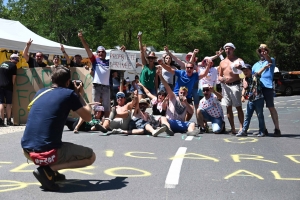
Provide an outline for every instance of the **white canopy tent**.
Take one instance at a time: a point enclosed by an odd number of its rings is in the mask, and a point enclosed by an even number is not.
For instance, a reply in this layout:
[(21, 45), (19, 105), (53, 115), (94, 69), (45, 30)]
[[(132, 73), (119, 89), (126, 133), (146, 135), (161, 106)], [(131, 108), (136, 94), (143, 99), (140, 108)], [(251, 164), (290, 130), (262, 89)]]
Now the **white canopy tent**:
[[(5, 48), (11, 50), (15, 50), (22, 51), (25, 47), (30, 37), (33, 41), (30, 47), (29, 52), (34, 53), (40, 51), (45, 54), (56, 55), (62, 55), (60, 48), (60, 43), (55, 42), (42, 37), (31, 31), (26, 27), (18, 21), (9, 20), (0, 18), (0, 48)], [(65, 50), (69, 56), (73, 56), (79, 53), (83, 57), (87, 57), (87, 54), (84, 48), (81, 48), (64, 45)]]

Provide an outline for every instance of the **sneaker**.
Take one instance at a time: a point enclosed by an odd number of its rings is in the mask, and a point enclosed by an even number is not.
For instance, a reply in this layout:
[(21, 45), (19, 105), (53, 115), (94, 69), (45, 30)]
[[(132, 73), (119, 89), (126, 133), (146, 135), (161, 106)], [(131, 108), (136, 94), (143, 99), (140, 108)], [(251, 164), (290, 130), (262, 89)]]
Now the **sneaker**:
[[(188, 132), (187, 131), (187, 136), (197, 136), (199, 134), (199, 130), (195, 129), (195, 130)], [(200, 129), (201, 129), (201, 128), (200, 127)]]
[(127, 135), (126, 136), (129, 134), (125, 133), (124, 132), (122, 129), (118, 128), (119, 129), (114, 129), (109, 133), (111, 134), (125, 135), (123, 136)]
[(11, 118), (7, 119), (7, 125), (9, 126), (13, 126), (14, 125), (11, 120)]
[(0, 127), (2, 126), (6, 126), (4, 124), (4, 120), (0, 118)]
[(270, 135), (268, 134), (268, 130), (266, 128), (264, 132), (265, 136), (266, 136)]
[(53, 191), (59, 191), (60, 188), (59, 187), (56, 183), (55, 185), (55, 174), (49, 166), (41, 166), (34, 170), (33, 174), (37, 180), (41, 183), (42, 187), (46, 190)]
[(55, 178), (55, 182), (59, 181), (63, 181), (66, 180), (66, 176), (65, 175), (58, 172), (59, 171), (54, 171)]
[(247, 136), (247, 132), (246, 132), (242, 130), (243, 131), (240, 131), (234, 136), (238, 137)]
[(275, 128), (274, 131), (274, 137), (281, 137), (281, 131), (280, 130)]
[(161, 127), (153, 131), (152, 134), (153, 137), (156, 137), (161, 133), (165, 132), (167, 128), (165, 127), (167, 126), (162, 126), (164, 127)]
[(257, 135), (257, 137), (264, 137), (265, 135), (265, 133), (259, 132)]
[(200, 127), (200, 131), (199, 134), (202, 134), (206, 132), (206, 129), (204, 127)]
[(108, 130), (101, 125), (100, 124), (96, 124), (95, 127), (97, 131), (102, 131), (100, 132), (106, 133)]
[(225, 123), (223, 120), (222, 124), (222, 128), (220, 132), (218, 133), (220, 134), (224, 134), (226, 132)]
[(168, 126), (164, 124), (163, 123), (162, 127), (166, 127), (166, 131), (165, 132), (170, 136), (174, 136), (174, 132), (170, 130)]

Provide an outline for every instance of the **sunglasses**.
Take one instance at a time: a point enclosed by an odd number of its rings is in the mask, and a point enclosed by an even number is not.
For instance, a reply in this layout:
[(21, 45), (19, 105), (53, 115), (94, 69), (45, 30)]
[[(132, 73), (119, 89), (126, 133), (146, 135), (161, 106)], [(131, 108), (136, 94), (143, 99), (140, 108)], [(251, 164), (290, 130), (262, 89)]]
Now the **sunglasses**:
[(203, 88), (202, 92), (203, 90), (203, 92), (207, 92), (211, 89), (207, 88)]
[(186, 67), (186, 69), (193, 69), (195, 67)]
[(118, 99), (122, 99), (126, 97), (123, 97), (119, 96), (119, 97), (116, 98)]

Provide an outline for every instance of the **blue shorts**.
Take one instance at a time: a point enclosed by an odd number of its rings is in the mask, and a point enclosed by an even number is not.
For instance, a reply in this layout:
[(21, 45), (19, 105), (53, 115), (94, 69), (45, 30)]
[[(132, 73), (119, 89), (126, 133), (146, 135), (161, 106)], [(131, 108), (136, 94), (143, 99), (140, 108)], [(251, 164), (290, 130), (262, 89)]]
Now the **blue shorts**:
[(204, 110), (200, 109), (202, 116), (203, 114), (203, 119), (208, 122), (211, 122), (212, 124), (212, 128), (213, 132), (217, 133), (221, 131), (222, 129), (222, 125), (223, 121), (222, 117), (216, 118), (215, 118), (211, 116)]
[(170, 128), (171, 128), (173, 132), (178, 132), (183, 133), (187, 131), (188, 130), (188, 126), (193, 122), (186, 121), (188, 122), (186, 122), (178, 120), (176, 120), (168, 119), (168, 123), (170, 124)]
[(11, 90), (0, 88), (0, 104), (4, 104), (4, 103), (8, 104), (12, 104), (12, 96), (13, 92)]

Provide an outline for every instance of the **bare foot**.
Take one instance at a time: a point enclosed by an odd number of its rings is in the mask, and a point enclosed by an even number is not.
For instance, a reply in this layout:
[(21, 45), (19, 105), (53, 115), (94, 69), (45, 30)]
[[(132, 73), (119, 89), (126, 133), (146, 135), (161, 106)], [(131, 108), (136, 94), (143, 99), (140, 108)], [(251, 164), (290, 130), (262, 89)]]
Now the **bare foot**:
[(78, 133), (78, 130), (76, 129), (75, 128), (73, 132), (75, 133)]

